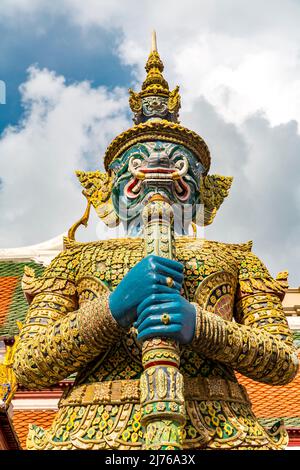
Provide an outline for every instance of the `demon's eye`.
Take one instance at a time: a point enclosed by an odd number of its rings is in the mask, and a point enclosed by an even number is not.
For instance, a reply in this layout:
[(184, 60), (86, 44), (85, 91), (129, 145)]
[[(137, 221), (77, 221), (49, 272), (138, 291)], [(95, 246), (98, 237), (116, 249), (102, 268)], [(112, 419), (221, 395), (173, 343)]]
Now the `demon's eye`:
[(134, 158), (136, 157), (132, 158), (130, 163), (133, 168), (138, 168), (140, 165), (141, 167), (142, 161), (140, 158)]
[(182, 159), (178, 159), (175, 163), (174, 165), (175, 167), (176, 168), (180, 170), (185, 166), (185, 161)]
[(129, 161), (128, 168), (129, 172), (135, 175), (139, 172), (139, 169), (142, 165), (143, 159), (139, 156), (132, 156)]

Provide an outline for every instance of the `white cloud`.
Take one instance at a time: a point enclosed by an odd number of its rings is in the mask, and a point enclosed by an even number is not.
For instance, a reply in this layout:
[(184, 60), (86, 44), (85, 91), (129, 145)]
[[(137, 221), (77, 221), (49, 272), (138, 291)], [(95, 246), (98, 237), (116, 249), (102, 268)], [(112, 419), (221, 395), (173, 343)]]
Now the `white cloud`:
[(196, 132), (202, 130), (213, 156), (211, 172), (235, 176), (229, 196), (221, 207), (213, 224), (205, 229), (205, 238), (228, 242), (244, 242), (250, 239), (254, 241), (253, 251), (264, 261), (273, 275), (285, 269), (290, 270), (290, 281), (292, 285), (299, 285), (300, 250), (299, 246), (300, 230), (299, 204), (300, 198), (299, 180), (300, 170), (300, 138), (296, 121), (274, 127), (263, 115), (258, 114), (254, 115), (239, 126), (228, 123), (215, 111), (214, 107), (204, 100), (199, 98), (190, 112), (183, 114), (185, 124), (197, 123)]
[[(235, 178), (231, 193), (213, 224), (205, 233), (211, 238), (230, 241), (254, 239), (256, 251), (274, 273), (287, 267), (291, 272), (292, 284), (299, 285), (300, 255), (298, 245), (300, 234), (298, 210), (300, 200), (299, 177), (299, 137), (297, 125), (300, 121), (300, 3), (293, 0), (254, 0), (250, 2), (238, 0), (186, 0), (182, 2), (151, 0), (84, 0), (38, 0), (2, 0), (2, 17), (14, 21), (17, 11), (19, 24), (35, 17), (38, 25), (41, 12), (65, 17), (83, 30), (96, 27), (112, 31), (121, 30), (121, 40), (117, 52), (121, 61), (131, 66), (136, 80), (144, 79), (144, 64), (149, 51), (151, 29), (157, 29), (159, 50), (165, 65), (165, 75), (171, 87), (180, 84), (183, 104), (181, 122), (195, 130), (207, 140), (212, 152), (212, 170), (224, 174), (232, 174)], [(98, 167), (97, 150), (103, 152), (108, 141), (128, 125), (125, 114), (127, 106), (122, 90), (118, 90), (109, 95), (105, 89), (93, 90), (89, 84), (66, 85), (63, 78), (48, 71), (31, 69), (29, 78), (21, 91), (28, 115), (21, 128), (8, 130), (0, 142), (0, 169), (3, 181), (3, 196), (0, 204), (3, 215), (0, 242), (1, 246), (40, 241), (65, 230), (78, 216), (83, 207), (79, 189), (73, 181), (73, 170), (87, 166), (87, 154), (93, 168)], [(33, 216), (41, 220), (41, 224), (29, 223)]]
[(64, 78), (48, 70), (31, 67), (27, 81), (21, 87), (22, 100), (26, 110), (25, 117), (18, 127), (8, 128), (0, 140), (0, 154), (1, 196), (0, 200), (1, 220), (0, 247), (39, 242), (63, 232), (79, 218), (84, 206), (84, 201), (74, 173), (75, 169), (101, 168), (103, 155), (108, 144), (120, 130), (128, 127), (129, 123), (126, 116), (127, 108), (127, 97), (122, 89), (116, 89), (110, 93), (103, 87), (93, 89), (88, 82), (66, 85)]
[(284, 5), (278, 0), (257, 1), (251, 2), (220, 0), (188, 0), (184, 2), (127, 0), (123, 2), (88, 0), (65, 0), (64, 5), (70, 8), (70, 17), (84, 28), (97, 24), (104, 28), (111, 27), (121, 28), (124, 38), (119, 50), (120, 57), (125, 63), (138, 66), (139, 78), (142, 79), (145, 59), (149, 49), (151, 29), (155, 27), (158, 33), (159, 48), (166, 63), (166, 74), (172, 83), (179, 83), (182, 87), (184, 102), (189, 108), (199, 96), (204, 96), (226, 120), (240, 124), (244, 118), (258, 110), (263, 110), (273, 125), (293, 119), (300, 120), (300, 56), (299, 52), (300, 32), (299, 26), (300, 16), (300, 4), (292, 0), (286, 1)]
[(37, 24), (42, 13), (48, 13), (51, 17), (64, 16), (84, 30), (96, 26), (110, 30), (120, 30), (124, 36), (119, 47), (120, 59), (124, 62), (137, 67), (139, 79), (142, 79), (144, 62), (150, 46), (150, 33), (153, 27), (157, 29), (160, 50), (166, 64), (166, 74), (172, 84), (178, 83), (182, 86), (183, 102), (188, 109), (193, 105), (194, 100), (201, 96), (214, 105), (217, 111), (228, 121), (239, 124), (250, 114), (262, 110), (273, 125), (293, 119), (300, 120), (300, 55), (299, 51), (300, 35), (300, 3), (293, 0), (286, 0), (283, 7), (282, 0), (254, 0), (250, 2), (238, 0), (188, 0), (182, 2), (151, 0), (125, 0), (121, 2), (113, 0), (55, 0), (51, 2), (44, 0), (2, 0), (1, 9), (2, 17), (16, 21), (16, 14), (22, 14), (18, 16), (18, 22), (32, 20), (35, 14)]

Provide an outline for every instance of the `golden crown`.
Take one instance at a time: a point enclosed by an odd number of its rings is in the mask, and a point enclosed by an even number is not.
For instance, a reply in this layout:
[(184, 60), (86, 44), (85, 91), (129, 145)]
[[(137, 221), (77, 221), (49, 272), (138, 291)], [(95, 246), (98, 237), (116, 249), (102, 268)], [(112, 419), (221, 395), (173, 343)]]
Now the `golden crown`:
[(105, 171), (109, 171), (109, 167), (113, 160), (118, 157), (131, 146), (137, 143), (142, 142), (159, 140), (177, 143), (183, 145), (193, 152), (202, 164), (206, 174), (210, 166), (210, 152), (205, 142), (197, 133), (186, 128), (178, 123), (178, 113), (180, 106), (179, 86), (170, 92), (168, 83), (164, 78), (162, 74), (164, 67), (157, 50), (156, 34), (153, 31), (152, 38), (152, 48), (145, 67), (147, 75), (140, 92), (136, 92), (129, 90), (130, 95), (129, 100), (130, 107), (134, 114), (134, 121), (136, 125), (117, 136), (107, 148), (104, 158)]

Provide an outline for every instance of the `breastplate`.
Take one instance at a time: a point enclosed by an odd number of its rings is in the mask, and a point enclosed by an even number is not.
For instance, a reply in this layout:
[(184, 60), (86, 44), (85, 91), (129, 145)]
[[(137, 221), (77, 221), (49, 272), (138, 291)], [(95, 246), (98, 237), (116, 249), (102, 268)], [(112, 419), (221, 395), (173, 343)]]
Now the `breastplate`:
[[(176, 259), (184, 264), (184, 296), (190, 301), (196, 302), (207, 310), (221, 316), (227, 320), (231, 320), (233, 316), (234, 297), (237, 283), (238, 269), (236, 260), (229, 250), (224, 250), (223, 245), (211, 242), (203, 242), (187, 237), (177, 239), (176, 246)], [(76, 283), (79, 306), (94, 299), (106, 290), (113, 290), (128, 272), (144, 256), (142, 239), (119, 239), (92, 244), (83, 251)], [(78, 378), (79, 383), (108, 380), (137, 379), (142, 374), (141, 353), (141, 345), (137, 340), (135, 328), (132, 329), (115, 345), (86, 368), (90, 372), (82, 371)], [(181, 370), (184, 375), (190, 377), (215, 375), (233, 380), (234, 376), (231, 369), (206, 358), (193, 350), (189, 345), (181, 346)]]

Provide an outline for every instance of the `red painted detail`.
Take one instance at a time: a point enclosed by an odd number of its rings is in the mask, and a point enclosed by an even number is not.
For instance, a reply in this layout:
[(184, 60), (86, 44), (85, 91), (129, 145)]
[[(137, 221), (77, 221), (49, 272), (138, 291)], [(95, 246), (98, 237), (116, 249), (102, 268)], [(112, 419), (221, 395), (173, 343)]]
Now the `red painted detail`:
[(289, 442), (288, 447), (300, 447), (300, 428), (289, 428), (287, 429), (289, 437)]
[(58, 389), (54, 390), (33, 391), (27, 391), (23, 390), (21, 391), (17, 391), (14, 396), (14, 400), (23, 399), (56, 399), (60, 398), (64, 390)]
[(133, 178), (127, 183), (124, 189), (124, 193), (125, 193), (127, 197), (131, 198), (135, 198), (139, 195), (132, 192), (132, 188), (133, 188), (137, 185), (139, 181), (137, 178)]
[(143, 367), (146, 369), (153, 366), (163, 365), (170, 366), (174, 366), (178, 368), (178, 366), (176, 362), (168, 361), (155, 361), (148, 363)]

